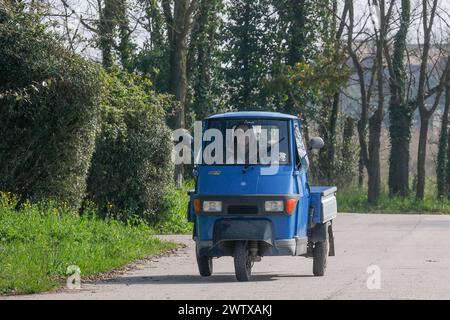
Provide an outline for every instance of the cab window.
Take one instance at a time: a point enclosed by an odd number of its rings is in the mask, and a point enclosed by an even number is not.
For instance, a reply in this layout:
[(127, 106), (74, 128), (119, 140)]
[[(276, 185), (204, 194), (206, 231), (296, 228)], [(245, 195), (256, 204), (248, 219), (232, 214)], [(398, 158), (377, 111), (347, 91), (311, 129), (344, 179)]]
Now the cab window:
[(294, 121), (294, 131), (296, 147), (297, 155), (296, 153), (297, 162), (297, 166), (305, 170), (308, 170), (309, 166), (309, 160), (307, 154), (307, 150), (303, 139), (303, 135), (302, 135), (300, 126), (298, 121)]

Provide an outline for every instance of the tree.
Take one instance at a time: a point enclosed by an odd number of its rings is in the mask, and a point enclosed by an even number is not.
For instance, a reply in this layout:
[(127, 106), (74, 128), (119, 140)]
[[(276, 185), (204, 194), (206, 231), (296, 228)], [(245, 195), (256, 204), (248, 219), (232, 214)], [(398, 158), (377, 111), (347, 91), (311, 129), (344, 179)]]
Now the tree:
[[(335, 91), (330, 94), (323, 97), (322, 102), (322, 116), (319, 123), (319, 132), (326, 142), (324, 148), (320, 150), (319, 159), (319, 171), (322, 179), (325, 183), (329, 183), (335, 180), (337, 174), (335, 170), (336, 166), (336, 152), (338, 115), (340, 104), (341, 92), (341, 88), (337, 87)], [(338, 4), (336, 0), (332, 0), (330, 5), (327, 0), (323, 7), (330, 6), (329, 11), (322, 14), (323, 18), (324, 32), (324, 47), (325, 54), (331, 56), (332, 63), (338, 65), (345, 65), (346, 59), (343, 50), (342, 40), (347, 13), (348, 15), (348, 5), (345, 3), (341, 14), (338, 13)], [(338, 23), (338, 16), (340, 22)], [(352, 159), (347, 157), (348, 160)]]
[(142, 27), (147, 31), (148, 35), (141, 50), (137, 54), (135, 60), (135, 68), (145, 77), (153, 81), (154, 89), (159, 92), (170, 92), (170, 60), (167, 58), (169, 54), (169, 44), (166, 36), (165, 27), (165, 21), (159, 0), (139, 0), (143, 8), (144, 15), (140, 22)]
[[(171, 122), (172, 128), (185, 128), (186, 124), (185, 113), (186, 101), (188, 86), (187, 64), (188, 46), (188, 41), (192, 29), (194, 13), (197, 7), (197, 0), (162, 0), (162, 4), (166, 25), (169, 47), (170, 75), (170, 92), (173, 96), (177, 104), (175, 115)], [(183, 174), (183, 165), (178, 165), (175, 169), (175, 177), (178, 185), (181, 185)]]
[[(305, 0), (291, 0), (289, 1), (282, 1), (278, 3), (278, 10), (280, 13), (281, 21), (285, 24), (285, 28), (282, 28), (283, 32), (286, 28), (287, 40), (286, 65), (293, 67), (297, 63), (308, 61), (311, 59), (309, 54), (311, 50), (307, 50), (307, 46), (312, 42), (307, 40), (311, 33), (308, 34), (308, 28), (306, 28), (307, 20), (307, 9), (308, 7)], [(289, 94), (284, 107), (286, 113), (296, 113), (294, 98)]]
[[(384, 0), (379, 2), (379, 24), (375, 26), (375, 55), (372, 59), (372, 66), (370, 71), (370, 79), (368, 85), (366, 79), (367, 73), (357, 51), (365, 44), (370, 43), (369, 38), (361, 42), (359, 46), (355, 46), (355, 34), (354, 30), (355, 24), (353, 1), (347, 0), (347, 4), (349, 9), (349, 22), (348, 29), (347, 48), (355, 70), (358, 80), (361, 99), (361, 112), (360, 119), (358, 123), (358, 137), (360, 144), (362, 161), (367, 169), (368, 175), (368, 202), (373, 203), (377, 201), (380, 195), (380, 147), (381, 125), (383, 120), (384, 108), (384, 77), (383, 54), (383, 46), (387, 31), (387, 27), (391, 12), (391, 8), (386, 12)], [(377, 106), (370, 116), (370, 104), (375, 83), (375, 78), (377, 81)], [(366, 138), (367, 126), (369, 130), (369, 143), (366, 142)], [(373, 2), (371, 5), (376, 6)]]
[(424, 199), (425, 187), (425, 181), (426, 173), (425, 169), (426, 157), (426, 149), (428, 137), (429, 120), (439, 105), (441, 95), (445, 87), (446, 78), (450, 70), (450, 59), (447, 59), (447, 61), (439, 81), (439, 83), (435, 88), (435, 95), (434, 102), (430, 109), (426, 105), (426, 101), (427, 97), (426, 88), (429, 76), (428, 72), (429, 58), (429, 54), (431, 46), (432, 34), (433, 27), (436, 15), (438, 0), (433, 0), (431, 8), (428, 8), (428, 0), (422, 0), (422, 25), (424, 37), (420, 68), (420, 73), (418, 83), (418, 92), (415, 102), (418, 106), (420, 117), (420, 129), (417, 164), (417, 183), (416, 198), (420, 200)]
[(98, 30), (99, 40), (99, 47), (101, 51), (102, 55), (102, 64), (105, 69), (108, 69), (112, 67), (114, 63), (114, 56), (113, 52), (114, 48), (114, 29), (116, 25), (115, 15), (116, 5), (116, 0), (105, 0), (104, 7), (99, 9), (99, 26)]
[(450, 100), (450, 84), (447, 79), (445, 87), (445, 102), (444, 109), (441, 121), (441, 127), (438, 146), (437, 164), (436, 169), (437, 184), (438, 198), (442, 199), (445, 195), (450, 196), (448, 185), (448, 178), (446, 174), (446, 167), (449, 159), (447, 153), (449, 134), (449, 122)]
[(229, 101), (228, 102), (230, 109), (244, 110), (260, 110), (266, 108), (266, 102), (261, 90), (264, 85), (264, 81), (269, 75), (272, 62), (270, 49), (271, 36), (268, 28), (272, 9), (270, 0), (230, 0), (226, 9), (228, 16), (228, 20), (225, 26), (225, 30), (224, 41), (225, 45), (224, 52), (224, 75), (226, 84), (228, 88)]
[(127, 15), (128, 8), (128, 4), (127, 0), (117, 0), (116, 16), (116, 20), (118, 25), (119, 33), (119, 41), (118, 50), (122, 67), (130, 72), (132, 71), (133, 67), (133, 56), (134, 46), (131, 40), (131, 32)]
[(402, 0), (401, 5), (400, 25), (394, 39), (393, 52), (391, 56), (385, 40), (385, 55), (389, 69), (389, 86), (390, 90), (389, 115), (390, 119), (389, 134), (391, 145), (389, 160), (389, 187), (390, 195), (394, 195), (407, 196), (409, 188), (409, 159), (410, 155), (409, 148), (411, 135), (410, 131), (413, 111), (413, 107), (407, 103), (407, 82), (405, 68), (405, 58), (407, 46), (406, 41), (411, 18), (410, 7), (410, 0)]
[(358, 122), (357, 129), (358, 136), (360, 147), (360, 174), (362, 167), (367, 167), (369, 160), (367, 152), (366, 134), (366, 130), (368, 119), (369, 106), (371, 97), (370, 93), (372, 91), (375, 67), (375, 63), (372, 68), (370, 76), (370, 82), (368, 88), (366, 84), (366, 74), (357, 52), (358, 47), (355, 48), (354, 40), (355, 38), (355, 33), (354, 29), (355, 25), (354, 10), (353, 2), (350, 0), (346, 0), (346, 5), (348, 6), (349, 14), (347, 48), (349, 55), (353, 64), (353, 67), (357, 75), (359, 88), (361, 109), (360, 118)]
[[(440, 188), (445, 190), (448, 199), (450, 199), (450, 143), (450, 128), (441, 127), (441, 138), (443, 135), (442, 130), (447, 130), (446, 155), (445, 172), (445, 176), (444, 180), (441, 176), (439, 183), (443, 184), (445, 183), (444, 187), (441, 186)], [(446, 92), (446, 100), (445, 111), (448, 111), (450, 104), (450, 88), (447, 81)], [(442, 174), (442, 168), (444, 165), (442, 164), (443, 160), (442, 159), (437, 168)], [(439, 148), (443, 147), (443, 143), (440, 141)], [(441, 154), (439, 158), (444, 158)], [(438, 151), (442, 152), (441, 149)], [(448, 113), (447, 116), (448, 118)]]
[(221, 94), (218, 92), (220, 85), (218, 79), (218, 72), (220, 67), (219, 52), (219, 38), (218, 29), (221, 24), (219, 13), (223, 6), (223, 0), (201, 0), (199, 4), (199, 8), (192, 33), (192, 37), (189, 50), (189, 63), (188, 67), (189, 73), (189, 81), (192, 87), (193, 93), (192, 103), (196, 118), (201, 119), (205, 118), (215, 111), (217, 107), (214, 102), (215, 96)]
[[(102, 59), (102, 64), (105, 69), (110, 69), (119, 62), (125, 70), (130, 71), (134, 70), (134, 55), (135, 45), (131, 39), (131, 35), (134, 28), (130, 28), (130, 22), (128, 16), (130, 0), (106, 0), (94, 2), (87, 2), (83, 9), (80, 8), (74, 9), (69, 0), (60, 0), (62, 5), (62, 10), (51, 1), (47, 5), (50, 9), (49, 16), (51, 20), (53, 16), (63, 18), (64, 22), (65, 36), (71, 50), (74, 50), (74, 40), (81, 33), (92, 33), (95, 38), (95, 47), (100, 50)], [(75, 18), (78, 25), (75, 31), (71, 33), (69, 18)], [(87, 39), (84, 39), (88, 47), (92, 46)], [(80, 30), (80, 24), (84, 29)]]

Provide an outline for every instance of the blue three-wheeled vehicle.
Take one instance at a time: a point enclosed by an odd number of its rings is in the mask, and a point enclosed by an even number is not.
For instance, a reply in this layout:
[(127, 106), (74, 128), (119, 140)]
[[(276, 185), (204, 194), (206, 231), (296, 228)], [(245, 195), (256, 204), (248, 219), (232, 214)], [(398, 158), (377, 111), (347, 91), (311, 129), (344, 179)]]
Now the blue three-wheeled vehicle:
[[(261, 112), (238, 112), (217, 115), (208, 118), (203, 124), (203, 132), (208, 129), (215, 129), (226, 135), (228, 130), (240, 128), (244, 131), (252, 131), (259, 145), (273, 140), (257, 138), (262, 131), (269, 132), (277, 128), (278, 161), (269, 165), (258, 162), (258, 156), (252, 164), (245, 158), (243, 163), (202, 163), (195, 166), (194, 173), (196, 182), (194, 191), (189, 192), (190, 198), (188, 218), (194, 225), (193, 238), (196, 243), (196, 254), (200, 276), (210, 276), (213, 272), (213, 257), (233, 256), (237, 281), (250, 281), (253, 263), (261, 261), (262, 256), (301, 256), (313, 258), (313, 275), (323, 277), (327, 263), (327, 256), (334, 256), (333, 219), (337, 216), (336, 187), (311, 187), (308, 182), (309, 151), (322, 148), (325, 142), (320, 138), (312, 138), (306, 147), (303, 140), (301, 121), (298, 117), (279, 113)], [(203, 149), (207, 146), (207, 142), (203, 142)], [(272, 145), (268, 147), (270, 154)]]

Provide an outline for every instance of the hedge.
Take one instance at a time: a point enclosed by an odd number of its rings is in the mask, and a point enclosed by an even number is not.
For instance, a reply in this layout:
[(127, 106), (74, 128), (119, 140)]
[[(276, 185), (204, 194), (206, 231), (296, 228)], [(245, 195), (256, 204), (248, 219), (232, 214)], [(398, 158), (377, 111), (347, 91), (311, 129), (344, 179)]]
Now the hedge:
[(88, 180), (88, 200), (95, 202), (99, 206), (104, 215), (128, 219), (132, 216), (137, 216), (149, 222), (155, 223), (159, 221), (158, 213), (162, 207), (166, 193), (172, 182), (173, 172), (173, 166), (171, 162), (171, 154), (172, 146), (170, 130), (165, 123), (165, 105), (169, 102), (167, 97), (157, 94), (151, 90), (151, 84), (138, 76), (120, 72), (103, 75), (103, 96), (101, 104), (102, 114), (102, 129), (96, 143), (96, 147)]
[(12, 192), (27, 199), (36, 200), (52, 198), (65, 201), (73, 207), (79, 207), (85, 195), (87, 175), (94, 149), (95, 138), (98, 128), (100, 88), (99, 82), (100, 76), (99, 67), (75, 54), (65, 50), (56, 37), (48, 33), (38, 19), (28, 14), (17, 14), (9, 16), (0, 11), (0, 28), (0, 190)]

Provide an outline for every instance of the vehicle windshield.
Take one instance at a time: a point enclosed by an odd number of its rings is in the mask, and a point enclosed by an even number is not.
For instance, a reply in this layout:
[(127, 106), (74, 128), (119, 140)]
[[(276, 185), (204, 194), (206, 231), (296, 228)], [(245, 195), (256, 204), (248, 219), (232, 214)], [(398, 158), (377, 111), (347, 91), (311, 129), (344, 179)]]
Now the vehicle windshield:
[(290, 160), (289, 147), (289, 132), (287, 120), (257, 119), (219, 119), (208, 121), (204, 137), (203, 160), (203, 164), (210, 165), (284, 165), (289, 164)]

